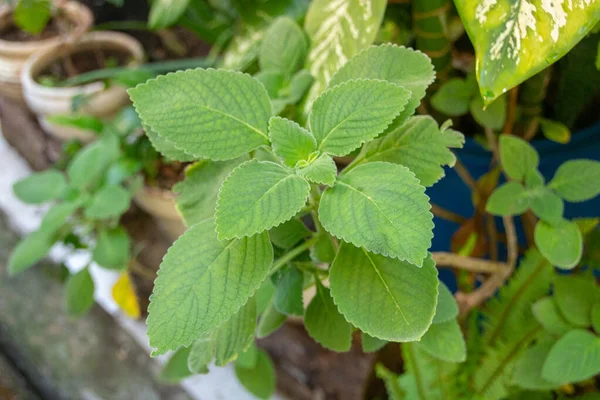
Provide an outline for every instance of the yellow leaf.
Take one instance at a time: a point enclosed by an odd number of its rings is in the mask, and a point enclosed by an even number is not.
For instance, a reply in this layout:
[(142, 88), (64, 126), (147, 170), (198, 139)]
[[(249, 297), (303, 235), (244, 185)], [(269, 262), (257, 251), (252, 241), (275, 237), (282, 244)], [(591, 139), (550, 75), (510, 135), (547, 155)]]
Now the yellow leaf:
[(127, 273), (123, 273), (112, 288), (112, 297), (126, 315), (132, 318), (140, 318), (141, 312), (133, 286)]

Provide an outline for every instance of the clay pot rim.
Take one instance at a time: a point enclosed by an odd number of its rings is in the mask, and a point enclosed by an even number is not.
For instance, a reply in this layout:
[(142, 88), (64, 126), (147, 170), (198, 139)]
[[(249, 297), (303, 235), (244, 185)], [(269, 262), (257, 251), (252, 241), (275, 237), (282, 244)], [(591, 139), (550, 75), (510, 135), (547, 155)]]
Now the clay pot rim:
[[(73, 31), (68, 35), (63, 37), (57, 36), (41, 40), (27, 41), (11, 41), (0, 39), (0, 52), (19, 54), (26, 55), (42, 46), (48, 46), (66, 41), (80, 35), (84, 32), (88, 30), (93, 23), (93, 15), (90, 9), (83, 4), (73, 1), (69, 1), (57, 7), (64, 11), (66, 16), (74, 25)], [(12, 16), (13, 10), (11, 6), (0, 7), (0, 22), (4, 22)]]
[(97, 46), (105, 45), (105, 48), (119, 48), (128, 52), (133, 58), (132, 65), (140, 65), (144, 57), (144, 51), (142, 45), (133, 37), (123, 33), (111, 31), (98, 31), (87, 33), (71, 46), (65, 48), (64, 43), (57, 43), (33, 54), (27, 61), (24, 66), (21, 73), (21, 82), (25, 91), (34, 91), (39, 94), (70, 97), (82, 94), (89, 94), (104, 90), (104, 82), (93, 82), (79, 86), (67, 87), (47, 87), (40, 84), (35, 81), (35, 77), (47, 66), (63, 55), (67, 54), (79, 49)]

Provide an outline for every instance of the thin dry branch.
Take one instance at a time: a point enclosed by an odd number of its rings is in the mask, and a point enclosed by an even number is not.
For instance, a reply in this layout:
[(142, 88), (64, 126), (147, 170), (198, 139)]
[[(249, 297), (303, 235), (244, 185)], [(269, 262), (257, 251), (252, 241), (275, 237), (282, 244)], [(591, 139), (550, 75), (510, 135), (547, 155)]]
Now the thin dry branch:
[(447, 252), (433, 252), (432, 255), (433, 259), (438, 267), (451, 267), (477, 273), (485, 273), (496, 274), (505, 268), (505, 263), (486, 260), (484, 259), (469, 257)]
[(456, 223), (460, 225), (467, 221), (467, 218), (446, 209), (437, 205), (432, 203), (431, 206), (431, 210), (434, 215), (446, 220)]
[(457, 157), (456, 162), (454, 168), (460, 178), (469, 188), (473, 193), (478, 191), (476, 180), (475, 180)]

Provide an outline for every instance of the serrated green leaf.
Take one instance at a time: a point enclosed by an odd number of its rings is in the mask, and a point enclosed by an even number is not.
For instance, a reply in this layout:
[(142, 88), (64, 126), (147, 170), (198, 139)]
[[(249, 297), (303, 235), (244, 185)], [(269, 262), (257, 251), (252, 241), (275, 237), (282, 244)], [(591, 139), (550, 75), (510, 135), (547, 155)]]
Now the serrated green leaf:
[(591, 312), (594, 305), (600, 298), (600, 291), (592, 279), (588, 277), (578, 276), (566, 276), (562, 275), (556, 277), (554, 283), (554, 298), (557, 306), (562, 316), (568, 321), (575, 326), (584, 328), (591, 326)]
[(334, 236), (375, 253), (404, 260), (421, 267), (431, 242), (433, 225), (428, 200), (421, 185), (412, 172), (403, 166), (381, 162), (373, 162), (361, 165), (338, 178), (335, 185), (324, 192), (319, 207), (319, 218), (324, 228)]
[(593, 305), (592, 309), (591, 320), (594, 331), (598, 334), (600, 334), (600, 301), (598, 301)]
[(580, 159), (576, 160), (568, 160), (559, 167), (548, 186), (553, 189), (564, 199), (571, 202), (578, 202), (588, 200), (597, 196), (600, 192), (600, 162), (595, 160)]
[(260, 339), (268, 336), (274, 332), (280, 327), (281, 327), (286, 320), (287, 315), (280, 313), (274, 306), (272, 301), (267, 307), (263, 313), (259, 322), (257, 332), (257, 338)]
[(485, 128), (488, 128), (494, 130), (501, 130), (506, 120), (506, 97), (502, 96), (495, 100), (484, 109), (484, 104), (483, 100), (480, 96), (476, 96), (470, 101), (469, 108), (471, 113), (476, 122)]
[(196, 340), (190, 348), (190, 351), (187, 360), (187, 366), (190, 372), (197, 374), (204, 374), (208, 373), (208, 365), (212, 360), (214, 352), (214, 342), (212, 338), (207, 335)]
[(440, 281), (438, 287), (438, 298), (436, 307), (436, 311), (432, 323), (435, 324), (443, 323), (455, 319), (458, 315), (459, 311), (458, 306), (454, 297), (448, 288), (444, 283)]
[(536, 150), (526, 141), (514, 135), (502, 134), (499, 138), (499, 149), (502, 166), (507, 175), (511, 178), (519, 181), (523, 181), (528, 171), (537, 169), (539, 164), (539, 156)]
[(559, 223), (562, 220), (564, 208), (564, 201), (552, 191), (546, 188), (539, 188), (531, 198), (531, 202), (530, 207), (534, 214), (539, 218), (551, 224)]
[(236, 363), (235, 370), (236, 375), (240, 383), (252, 394), (261, 399), (268, 399), (275, 391), (276, 380), (275, 373), (275, 369), (269, 356), (263, 350), (259, 350), (256, 364), (251, 368), (246, 368)]
[(464, 80), (459, 78), (452, 78), (446, 82), (435, 92), (431, 98), (431, 104), (434, 109), (448, 116), (460, 116), (469, 112), (469, 104), (472, 97), (477, 94), (477, 88), (470, 85)]
[(431, 325), (420, 341), (416, 342), (416, 346), (427, 352), (430, 356), (443, 361), (457, 363), (466, 361), (466, 344), (460, 327), (455, 318), (445, 322)]
[(547, 119), (543, 118), (539, 118), (539, 121), (542, 132), (547, 139), (558, 143), (565, 144), (569, 142), (571, 138), (571, 132), (567, 126), (560, 122)]
[(600, 8), (593, 2), (584, 2), (566, 5), (562, 3), (547, 3), (541, 0), (519, 1), (513, 3), (490, 1), (458, 0), (455, 4), (461, 19), (474, 46), (476, 55), (476, 72), (481, 94), (488, 103), (557, 60), (566, 53), (590, 31), (600, 18)]
[(66, 282), (65, 295), (65, 302), (67, 313), (72, 316), (81, 316), (87, 313), (94, 304), (94, 283), (87, 267), (70, 276)]
[(313, 105), (309, 119), (310, 128), (317, 141), (318, 150), (337, 156), (344, 156), (357, 148), (363, 143), (373, 139), (385, 130), (394, 119), (404, 108), (411, 94), (408, 90), (394, 84), (379, 80), (351, 80), (329, 89), (316, 99)]
[(124, 213), (129, 208), (131, 200), (131, 193), (119, 185), (109, 185), (103, 187), (94, 195), (90, 204), (85, 210), (85, 217), (92, 219), (105, 219), (118, 217)]
[(445, 175), (443, 165), (454, 166), (456, 159), (450, 148), (462, 148), (464, 141), (464, 136), (458, 132), (450, 129), (441, 131), (434, 119), (428, 116), (417, 116), (409, 119), (402, 125), (394, 129), (382, 138), (369, 142), (361, 156), (362, 162), (385, 161), (406, 166), (414, 173), (424, 186), (431, 186)]
[(92, 254), (93, 260), (102, 267), (109, 269), (122, 270), (127, 268), (130, 256), (130, 239), (126, 232), (120, 225), (114, 228), (101, 230)]
[(255, 367), (257, 364), (259, 351), (254, 342), (252, 342), (250, 346), (243, 352), (239, 354), (237, 360), (236, 358), (236, 363), (239, 367), (247, 369)]
[(173, 192), (177, 194), (175, 200), (177, 209), (181, 215), (186, 225), (191, 226), (199, 222), (214, 217), (219, 190), (223, 182), (231, 172), (235, 168), (248, 159), (247, 155), (233, 160), (219, 162), (204, 160), (200, 161), (187, 168), (185, 172), (185, 179), (173, 186)]
[(188, 6), (190, 0), (154, 0), (151, 4), (150, 13), (148, 17), (148, 27), (153, 30), (155, 30), (167, 28), (176, 23), (184, 13)]
[(52, 10), (53, 6), (51, 1), (47, 0), (18, 0), (12, 14), (12, 19), (17, 26), (23, 30), (33, 35), (38, 35), (43, 31), (52, 16)]
[(48, 170), (35, 173), (17, 182), (13, 186), (13, 190), (18, 199), (26, 203), (33, 204), (43, 203), (57, 198), (67, 186), (65, 176), (61, 172), (54, 170)]
[(302, 298), (303, 289), (304, 275), (296, 268), (288, 266), (279, 271), (277, 278), (275, 295), (274, 296), (274, 305), (277, 310), (283, 314), (300, 316), (304, 314), (303, 297)]
[(494, 215), (503, 216), (509, 216), (522, 214), (530, 207), (531, 201), (530, 193), (520, 183), (513, 181), (504, 184), (493, 191), (486, 204), (486, 211)]
[(188, 359), (191, 351), (191, 347), (182, 347), (175, 352), (169, 359), (159, 374), (158, 379), (161, 381), (169, 383), (176, 383), (192, 375), (192, 370), (191, 372), (188, 366)]
[(373, 43), (382, 21), (386, 6), (386, 0), (376, 0), (365, 2), (358, 0), (317, 0), (310, 3), (305, 20), (304, 28), (308, 35), (311, 45), (306, 64), (312, 74), (315, 78), (315, 82), (308, 94), (308, 106), (326, 87), (331, 78), (344, 64)]
[(311, 233), (302, 222), (297, 219), (292, 219), (274, 228), (269, 231), (269, 236), (274, 245), (283, 249), (289, 249), (301, 240), (310, 235)]
[(198, 223), (188, 230), (174, 243), (165, 256), (161, 265), (152, 296), (147, 322), (150, 345), (156, 349), (153, 354), (159, 354), (184, 346), (188, 346), (202, 334), (211, 333), (240, 309), (254, 293), (265, 279), (273, 260), (273, 251), (267, 233), (246, 238), (223, 241), (217, 239), (213, 219)]
[(255, 297), (251, 297), (245, 305), (240, 308), (232, 317), (219, 327), (215, 334), (215, 365), (219, 366), (223, 366), (237, 358), (238, 354), (246, 350), (251, 344), (253, 340), (256, 327), (257, 313)]
[(575, 223), (565, 220), (561, 220), (552, 224), (552, 225), (544, 221), (539, 221), (536, 225), (534, 233), (535, 242), (540, 251), (540, 253), (554, 265), (563, 269), (573, 269), (578, 263), (581, 258), (583, 249), (583, 241), (581, 233)]
[(384, 80), (402, 87), (411, 92), (410, 98), (397, 119), (400, 123), (413, 114), (425, 95), (427, 87), (435, 80), (435, 72), (430, 60), (424, 53), (409, 48), (401, 47), (391, 44), (370, 47), (351, 59), (340, 68), (332, 78), (329, 87), (354, 79), (377, 79)]
[(560, 313), (552, 297), (544, 297), (533, 304), (532, 309), (533, 314), (536, 319), (544, 328), (547, 331), (554, 335), (560, 336), (572, 329), (574, 327), (568, 323)]
[(9, 276), (13, 276), (32, 266), (46, 256), (51, 249), (55, 241), (50, 233), (43, 230), (37, 230), (21, 240), (13, 250), (8, 261), (8, 270)]
[(188, 162), (196, 160), (198, 157), (187, 153), (183, 150), (178, 148), (171, 142), (159, 135), (149, 127), (145, 125), (144, 129), (145, 133), (154, 149), (168, 159), (171, 160), (183, 162)]
[(389, 341), (384, 340), (371, 336), (364, 332), (361, 332), (361, 338), (362, 350), (366, 353), (375, 352), (379, 350), (385, 346)]
[(80, 189), (100, 182), (107, 169), (111, 162), (117, 158), (118, 152), (118, 142), (114, 142), (116, 138), (105, 137), (87, 146), (76, 154), (67, 167), (67, 174), (70, 184)]
[(330, 293), (330, 289), (323, 286), (318, 279), (316, 280), (317, 290), (315, 296), (308, 306), (305, 313), (304, 324), (309, 335), (316, 341), (328, 349), (338, 352), (345, 352), (350, 350), (352, 339), (352, 326), (339, 311)]
[(335, 182), (337, 174), (337, 167), (334, 160), (327, 153), (323, 153), (313, 160), (308, 162), (301, 161), (297, 164), (296, 169), (297, 174), (303, 177), (309, 181), (315, 183), (330, 186), (332, 186)]
[(276, 155), (282, 159), (287, 166), (294, 167), (300, 160), (307, 160), (311, 154), (316, 150), (316, 140), (310, 132), (303, 128), (295, 122), (281, 117), (274, 117), (269, 120), (269, 137), (272, 143), (273, 151)]
[(431, 257), (426, 258), (421, 269), (409, 263), (371, 253), (346, 243), (342, 243), (330, 271), (330, 283), (333, 297), (340, 310), (347, 320), (367, 334), (385, 340), (402, 342), (416, 340), (422, 337), (431, 324), (435, 313), (438, 293), (437, 271)]
[(534, 345), (523, 352), (523, 353), (516, 362), (512, 376), (512, 382), (517, 386), (524, 389), (537, 390), (549, 390), (554, 389), (560, 385), (546, 380), (542, 376), (542, 369), (545, 361), (555, 341), (548, 338), (544, 338)]
[(304, 33), (294, 20), (288, 17), (278, 17), (270, 26), (267, 30), (261, 44), (258, 60), (261, 70), (275, 70), (289, 76), (298, 70), (304, 62), (308, 48), (308, 42)]
[(259, 82), (248, 75), (231, 71), (207, 69), (194, 69), (160, 76), (128, 91), (134, 105), (144, 124), (178, 148), (199, 158), (209, 158), (217, 161), (236, 158), (262, 145), (268, 145), (267, 125), (272, 113), (272, 108), (267, 92)]
[(542, 371), (542, 377), (547, 380), (559, 384), (564, 384), (574, 382), (578, 382), (593, 377), (600, 372), (600, 338), (587, 330), (575, 329), (566, 334), (556, 342), (550, 351), (544, 363)]
[(250, 236), (272, 228), (292, 218), (305, 204), (310, 191), (310, 185), (305, 179), (293, 173), (293, 171), (275, 163), (251, 160), (234, 169), (223, 183), (219, 193), (216, 214), (217, 233), (220, 239), (227, 238)]

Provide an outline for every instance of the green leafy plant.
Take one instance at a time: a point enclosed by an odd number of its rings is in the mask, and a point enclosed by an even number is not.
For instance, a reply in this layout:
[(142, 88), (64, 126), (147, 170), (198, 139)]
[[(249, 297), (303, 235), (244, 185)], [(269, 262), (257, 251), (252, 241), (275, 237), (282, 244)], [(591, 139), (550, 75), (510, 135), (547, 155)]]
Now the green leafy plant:
[(41, 33), (47, 25), (51, 18), (53, 13), (53, 6), (51, 1), (47, 0), (18, 0), (14, 5), (14, 9), (12, 17), (14, 24), (24, 31), (33, 35), (37, 35)]

